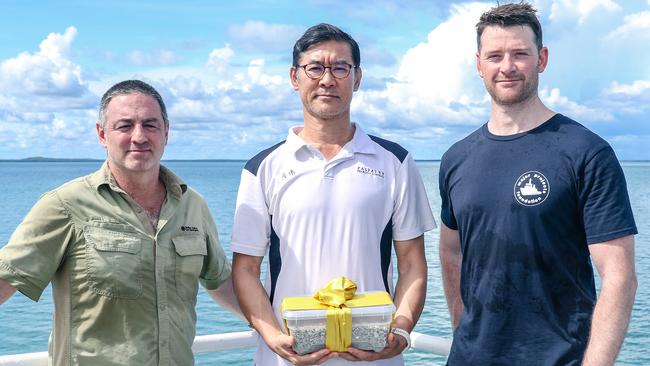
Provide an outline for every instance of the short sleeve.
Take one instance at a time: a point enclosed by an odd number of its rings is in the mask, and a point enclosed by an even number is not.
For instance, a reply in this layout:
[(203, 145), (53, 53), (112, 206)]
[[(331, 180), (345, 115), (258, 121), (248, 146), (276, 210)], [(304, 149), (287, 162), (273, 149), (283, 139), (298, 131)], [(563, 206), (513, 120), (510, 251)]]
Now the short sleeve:
[(231, 245), (231, 251), (253, 256), (265, 256), (270, 239), (271, 227), (271, 220), (268, 207), (259, 177), (248, 170), (244, 169), (241, 175), (241, 179), (237, 198), (232, 232)]
[(74, 236), (74, 226), (69, 214), (54, 192), (43, 194), (11, 236), (9, 241), (0, 251), (0, 277), (7, 281), (19, 291), (32, 300), (37, 301), (57, 271), (64, 258), (68, 245)]
[(454, 230), (458, 230), (458, 225), (453, 211), (453, 207), (450, 196), (450, 191), (447, 165), (447, 161), (444, 155), (440, 163), (439, 176), (439, 189), (441, 200), (441, 221), (449, 228)]
[(396, 176), (395, 194), (393, 216), (393, 240), (407, 240), (415, 238), (430, 230), (434, 229), (436, 225), (429, 203), (423, 181), (415, 163), (410, 154), (407, 155), (398, 170)]
[(637, 234), (637, 231), (628, 195), (626, 183), (623, 171), (611, 147), (607, 147), (596, 154), (586, 163), (579, 191), (586, 237), (588, 244), (599, 243), (619, 238), (624, 236)]
[(209, 211), (207, 205), (203, 201), (204, 222), (207, 238), (207, 254), (202, 272), (199, 278), (202, 286), (210, 290), (218, 288), (231, 274), (231, 267), (229, 262), (220, 243), (217, 229), (215, 221)]

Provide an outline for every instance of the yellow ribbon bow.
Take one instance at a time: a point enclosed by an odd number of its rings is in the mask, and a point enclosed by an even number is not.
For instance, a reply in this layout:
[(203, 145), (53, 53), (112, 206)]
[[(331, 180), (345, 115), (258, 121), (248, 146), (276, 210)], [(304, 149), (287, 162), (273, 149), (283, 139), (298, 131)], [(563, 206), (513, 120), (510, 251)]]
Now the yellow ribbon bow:
[(330, 281), (313, 296), (320, 303), (329, 307), (326, 312), (326, 347), (330, 350), (336, 352), (346, 352), (352, 341), (352, 314), (350, 308), (345, 306), (345, 302), (353, 298), (355, 294), (357, 287), (355, 283), (344, 276), (341, 276)]

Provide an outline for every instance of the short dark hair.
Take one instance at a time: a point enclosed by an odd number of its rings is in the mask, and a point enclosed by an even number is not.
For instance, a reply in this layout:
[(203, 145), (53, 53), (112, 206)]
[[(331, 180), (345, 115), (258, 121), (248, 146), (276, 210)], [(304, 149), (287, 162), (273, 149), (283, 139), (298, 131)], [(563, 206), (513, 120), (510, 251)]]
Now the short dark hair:
[(542, 30), (540, 23), (536, 15), (537, 11), (533, 6), (524, 2), (519, 3), (515, 3), (499, 5), (482, 14), (479, 21), (476, 25), (477, 33), (477, 45), (479, 52), (481, 48), (481, 36), (485, 28), (489, 26), (509, 27), (518, 25), (523, 26), (528, 25), (534, 33), (536, 45), (539, 51), (543, 47)]
[(358, 44), (350, 35), (337, 27), (326, 23), (321, 23), (307, 29), (303, 35), (298, 39), (294, 45), (293, 52), (293, 66), (295, 67), (299, 66), (299, 60), (302, 54), (315, 44), (326, 41), (336, 41), (348, 43), (351, 49), (354, 66), (360, 66), (360, 52)]
[(159, 104), (162, 116), (165, 126), (169, 126), (169, 122), (165, 105), (161, 96), (152, 86), (140, 80), (125, 80), (114, 85), (105, 92), (100, 101), (99, 116), (98, 120), (101, 128), (104, 128), (107, 118), (107, 107), (113, 97), (120, 95), (139, 93), (153, 97)]

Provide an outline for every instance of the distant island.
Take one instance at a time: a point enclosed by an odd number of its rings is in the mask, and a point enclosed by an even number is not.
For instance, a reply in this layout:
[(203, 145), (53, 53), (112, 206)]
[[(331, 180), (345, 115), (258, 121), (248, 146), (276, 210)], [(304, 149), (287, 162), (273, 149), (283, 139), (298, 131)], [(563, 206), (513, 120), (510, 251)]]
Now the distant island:
[(0, 159), (0, 161), (5, 162), (88, 162), (103, 161), (104, 159), (77, 158), (54, 158), (42, 157), (39, 156), (35, 157), (31, 157), (20, 159)]

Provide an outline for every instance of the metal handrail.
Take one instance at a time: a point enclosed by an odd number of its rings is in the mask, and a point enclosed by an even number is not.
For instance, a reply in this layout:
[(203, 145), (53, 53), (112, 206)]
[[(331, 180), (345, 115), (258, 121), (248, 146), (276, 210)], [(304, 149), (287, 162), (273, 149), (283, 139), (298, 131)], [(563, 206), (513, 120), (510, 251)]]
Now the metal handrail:
[[(199, 336), (195, 337), (192, 349), (194, 353), (215, 352), (255, 347), (259, 337), (256, 331), (244, 331), (242, 332), (236, 332), (215, 334)], [(428, 335), (417, 332), (411, 332), (412, 348), (442, 356), (447, 356), (451, 346), (451, 341), (447, 339)], [(0, 356), (0, 366), (47, 366), (48, 360), (48, 352), (35, 352)]]

